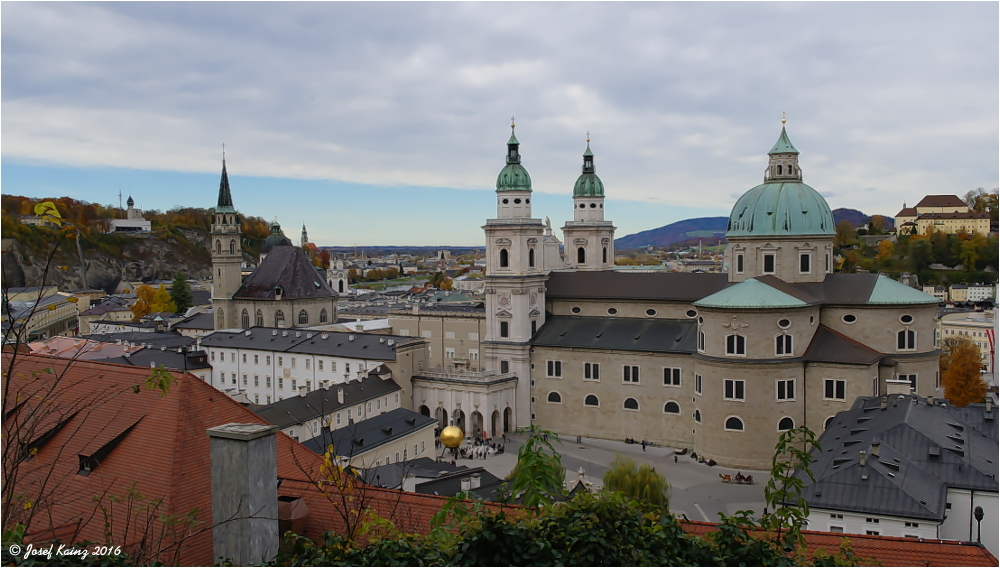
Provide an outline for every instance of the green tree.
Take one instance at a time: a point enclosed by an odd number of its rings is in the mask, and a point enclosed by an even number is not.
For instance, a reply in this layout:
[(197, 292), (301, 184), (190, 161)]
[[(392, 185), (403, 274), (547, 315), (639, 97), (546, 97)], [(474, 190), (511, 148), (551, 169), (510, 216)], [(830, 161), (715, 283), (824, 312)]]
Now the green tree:
[(872, 235), (881, 235), (885, 234), (888, 227), (888, 223), (886, 219), (880, 215), (873, 215), (869, 220), (869, 228), (868, 233)]
[(933, 260), (933, 247), (931, 242), (925, 238), (911, 238), (909, 245), (910, 258), (912, 263), (913, 272), (919, 272), (928, 266)]
[(170, 289), (170, 297), (175, 306), (177, 313), (183, 313), (192, 306), (193, 300), (190, 287), (185, 276), (182, 272), (177, 272)]
[(603, 478), (605, 489), (613, 492), (617, 492), (634, 499), (644, 504), (648, 504), (663, 510), (667, 509), (669, 501), (669, 484), (661, 474), (647, 464), (638, 465), (630, 458), (618, 454)]
[(953, 337), (945, 340), (943, 352), (939, 362), (942, 381), (945, 391), (945, 396), (954, 406), (963, 407), (971, 403), (982, 401), (986, 394), (987, 386), (981, 375), (982, 357), (979, 347), (966, 337)]
[(518, 461), (508, 477), (510, 484), (509, 498), (519, 498), (522, 504), (534, 510), (551, 504), (556, 496), (562, 495), (563, 491), (562, 486), (565, 479), (565, 469), (561, 463), (561, 456), (554, 448), (549, 440), (549, 436), (556, 437), (553, 433), (540, 429), (534, 426), (519, 429), (519, 434), (526, 435), (526, 439), (518, 451)]

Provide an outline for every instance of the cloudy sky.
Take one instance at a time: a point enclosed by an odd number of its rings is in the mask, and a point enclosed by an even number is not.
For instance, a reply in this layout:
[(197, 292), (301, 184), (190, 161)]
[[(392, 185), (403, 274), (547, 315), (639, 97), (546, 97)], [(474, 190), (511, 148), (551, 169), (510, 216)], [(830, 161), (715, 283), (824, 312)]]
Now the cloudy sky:
[(550, 216), (555, 227), (572, 217), (570, 197), (588, 132), (608, 197), (607, 212), (621, 236), (691, 217), (727, 215), (736, 197), (761, 181), (768, 151), (779, 134), (781, 113), (787, 110), (789, 135), (800, 152), (805, 181), (825, 195), (831, 205), (890, 215), (930, 193), (958, 194), (998, 186), (998, 4), (994, 2), (705, 3), (256, 3), (3, 3), (0, 9), (2, 52), (2, 192), (37, 197), (66, 195), (103, 204), (117, 203), (119, 188), (146, 209), (215, 205), (223, 142), (236, 205), (243, 213), (278, 219), (293, 239), (304, 221), (316, 244), (480, 245), (484, 220), (495, 215), (494, 184), (503, 162), (511, 115), (516, 115), (523, 162), (533, 178), (535, 217)]

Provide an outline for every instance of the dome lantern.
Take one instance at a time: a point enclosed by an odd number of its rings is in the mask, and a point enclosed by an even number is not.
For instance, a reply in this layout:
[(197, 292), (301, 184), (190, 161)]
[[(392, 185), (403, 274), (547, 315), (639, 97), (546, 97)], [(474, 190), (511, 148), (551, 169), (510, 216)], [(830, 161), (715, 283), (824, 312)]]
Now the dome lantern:
[(587, 197), (604, 197), (604, 188), (603, 183), (596, 173), (596, 168), (594, 164), (594, 155), (591, 150), (589, 145), (590, 141), (590, 136), (588, 131), (587, 140), (587, 146), (583, 156), (582, 172), (575, 183), (573, 194), (574, 198)]

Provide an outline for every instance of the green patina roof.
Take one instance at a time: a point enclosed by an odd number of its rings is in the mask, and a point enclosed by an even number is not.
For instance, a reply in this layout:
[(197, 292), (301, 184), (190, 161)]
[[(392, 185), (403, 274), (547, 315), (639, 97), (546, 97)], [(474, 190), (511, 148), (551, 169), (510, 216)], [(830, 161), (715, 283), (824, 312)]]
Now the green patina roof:
[(603, 183), (596, 173), (596, 169), (593, 163), (593, 154), (590, 148), (588, 138), (587, 148), (583, 155), (584, 159), (583, 172), (578, 178), (574, 186), (573, 197), (604, 197), (604, 187)]
[(509, 145), (519, 145), (519, 141), (517, 140), (512, 126), (512, 131), (511, 136), (507, 143)]
[(763, 236), (833, 235), (836, 231), (833, 215), (825, 199), (815, 190), (806, 184), (797, 182), (772, 182), (759, 185), (746, 192), (736, 203), (730, 215), (726, 237)]
[(520, 164), (519, 143), (514, 134), (513, 124), (511, 128), (512, 132), (509, 141), (507, 142), (508, 150), (505, 167), (501, 171), (498, 176), (496, 184), (496, 191), (501, 192), (514, 191), (527, 192), (531, 191), (531, 181), (530, 176), (525, 168)]
[(921, 291), (915, 289), (900, 283), (880, 274), (876, 281), (868, 301), (869, 304), (897, 305), (900, 304), (935, 304), (940, 303), (938, 299)]
[(714, 308), (742, 308), (749, 309), (805, 307), (809, 304), (752, 278), (726, 288), (692, 303), (696, 306)]
[(788, 137), (784, 125), (778, 140), (768, 154), (779, 154), (788, 153), (799, 154), (798, 150), (793, 146)]

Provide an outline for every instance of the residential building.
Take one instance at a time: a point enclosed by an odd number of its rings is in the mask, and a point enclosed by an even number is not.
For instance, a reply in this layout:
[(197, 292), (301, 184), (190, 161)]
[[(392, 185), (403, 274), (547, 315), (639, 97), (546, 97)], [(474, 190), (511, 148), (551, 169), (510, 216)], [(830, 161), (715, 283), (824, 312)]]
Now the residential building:
[(987, 512), (982, 521), (982, 542), (992, 554), (997, 555), (1000, 526), (998, 495), (998, 437), (996, 412), (992, 399), (960, 408), (945, 405), (937, 400), (906, 394), (890, 394), (879, 397), (860, 397), (850, 410), (839, 413), (818, 440), (819, 448), (812, 451), (814, 482), (802, 471), (796, 475), (806, 484), (802, 492), (809, 506), (808, 528), (838, 533), (904, 537), (916, 542), (921, 539), (951, 539), (961, 541), (978, 541), (980, 528), (973, 514), (975, 507), (982, 507)]
[(344, 467), (363, 468), (404, 462), (415, 457), (434, 456), (437, 420), (403, 408), (396, 408), (371, 417), (336, 428), (332, 425), (322, 427), (319, 433), (310, 439), (303, 441), (303, 445), (321, 455), (332, 446), (334, 459)]
[(995, 311), (970, 312), (944, 314), (938, 321), (938, 334), (942, 341), (949, 338), (962, 337), (970, 340), (979, 348), (982, 359), (982, 371), (987, 377), (988, 382), (995, 385), (994, 376), (995, 371), (994, 366), (996, 358), (995, 343), (997, 322), (995, 316)]
[(990, 231), (990, 213), (971, 211), (963, 200), (954, 195), (927, 195), (913, 208), (907, 208), (905, 202), (902, 210), (895, 216), (894, 223), (899, 234), (923, 234), (930, 231), (952, 234), (964, 232), (988, 235)]
[(948, 302), (948, 288), (944, 286), (938, 285), (929, 285), (922, 287), (922, 291), (925, 293), (933, 296), (942, 302)]
[(485, 307), (481, 306), (438, 304), (422, 305), (414, 303), (409, 310), (393, 310), (389, 312), (389, 324), (397, 335), (409, 337), (418, 337), (427, 342), (427, 363), (426, 370), (441, 371), (452, 371), (457, 370), (480, 371), (485, 370), (482, 358), (481, 340), (485, 337), (486, 331)]

